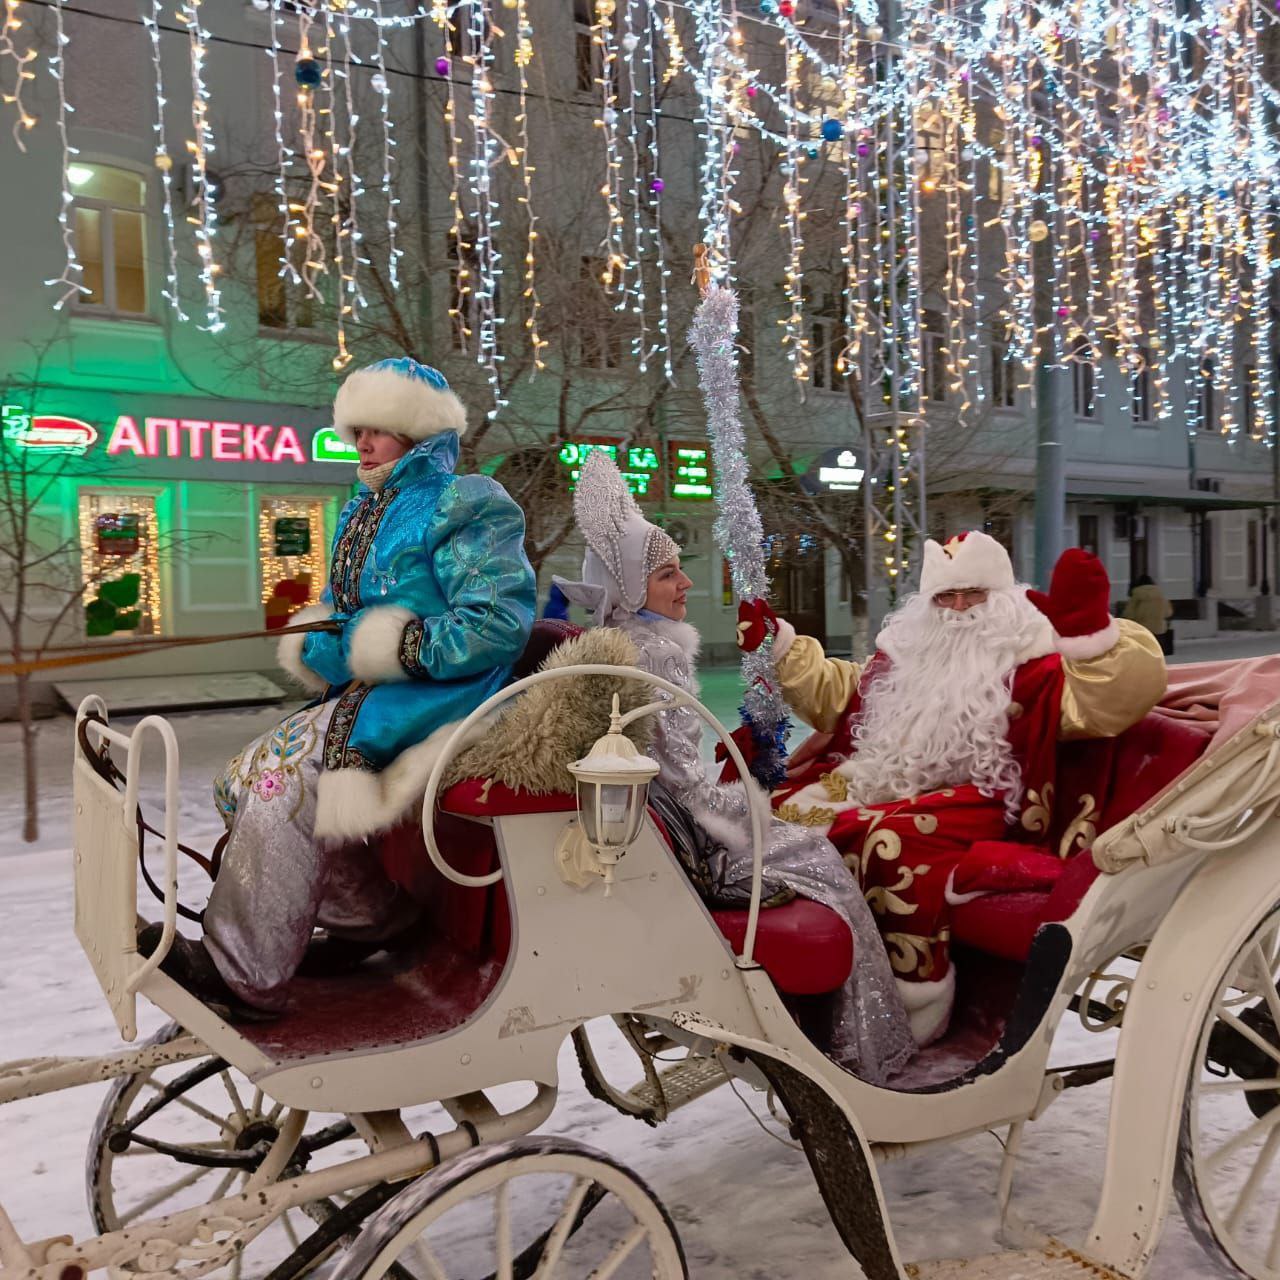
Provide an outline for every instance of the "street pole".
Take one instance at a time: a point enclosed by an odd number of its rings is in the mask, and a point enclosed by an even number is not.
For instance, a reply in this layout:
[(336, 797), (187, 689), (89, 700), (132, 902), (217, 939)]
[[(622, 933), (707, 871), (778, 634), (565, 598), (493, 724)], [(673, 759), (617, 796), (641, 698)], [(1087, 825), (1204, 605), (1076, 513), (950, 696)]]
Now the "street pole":
[[(1047, 590), (1052, 569), (1065, 547), (1066, 466), (1060, 403), (1063, 370), (1059, 367), (1054, 309), (1054, 248), (1053, 223), (1044, 199), (1036, 199), (1032, 216), (1050, 228), (1049, 234), (1032, 245), (1034, 282), (1035, 364), (1034, 388), (1037, 441), (1036, 464), (1034, 575), (1036, 586)], [(1049, 171), (1045, 162), (1041, 173)]]

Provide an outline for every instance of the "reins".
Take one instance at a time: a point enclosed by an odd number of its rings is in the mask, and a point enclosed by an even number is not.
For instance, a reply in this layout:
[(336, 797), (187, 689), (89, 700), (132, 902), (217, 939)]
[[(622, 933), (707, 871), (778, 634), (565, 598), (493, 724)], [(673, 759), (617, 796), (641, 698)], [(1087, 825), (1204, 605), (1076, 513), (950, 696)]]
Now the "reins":
[(149, 652), (235, 641), (261, 639), (277, 639), (287, 635), (340, 630), (341, 625), (327, 620), (272, 629), (168, 639), (162, 638), (144, 638), (93, 645), (86, 644), (44, 647), (36, 652), (55, 656), (27, 658), (0, 664), (0, 676), (19, 676), (41, 671), (108, 661)]

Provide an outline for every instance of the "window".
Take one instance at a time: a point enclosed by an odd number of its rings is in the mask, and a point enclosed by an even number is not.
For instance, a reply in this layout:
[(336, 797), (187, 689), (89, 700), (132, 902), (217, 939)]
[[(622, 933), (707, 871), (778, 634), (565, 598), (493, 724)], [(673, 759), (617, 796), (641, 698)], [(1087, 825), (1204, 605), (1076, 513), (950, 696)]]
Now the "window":
[(619, 368), (622, 362), (624, 318), (615, 310), (604, 279), (605, 265), (603, 259), (583, 256), (577, 300), (571, 322), (577, 363), (588, 368), (607, 370)]
[[(473, 28), (473, 13), (481, 7), (480, 0), (460, 0), (450, 19), (447, 34), (449, 51), (453, 59), (462, 62), (477, 58), (481, 49)], [(491, 21), (485, 15), (484, 26), (485, 43), (492, 42), (495, 33)]]
[(947, 397), (947, 355), (943, 315), (937, 311), (925, 310), (922, 317), (921, 348), (921, 398), (937, 402), (945, 401)]
[(601, 48), (595, 39), (593, 29), (594, 19), (591, 0), (574, 0), (573, 8), (574, 24), (574, 41), (576, 76), (576, 87), (579, 92), (593, 92), (603, 72), (602, 67)]
[(810, 322), (810, 382), (814, 388), (830, 391), (840, 391), (844, 389), (845, 377), (842, 367), (842, 359), (846, 341), (845, 327), (842, 316), (832, 313), (815, 315)]
[(1096, 368), (1091, 345), (1082, 338), (1077, 338), (1073, 345), (1071, 357), (1073, 397), (1073, 408), (1076, 419), (1094, 420), (1097, 415), (1096, 382)]
[(1077, 545), (1082, 549), (1095, 555), (1099, 555), (1099, 517), (1095, 514), (1083, 514), (1078, 517), (1078, 534)]
[(142, 636), (161, 633), (161, 594), (155, 497), (149, 494), (117, 490), (98, 491), (81, 489), (78, 499), (85, 631), (87, 636), (110, 636), (125, 632)]
[(1016, 384), (1017, 374), (1016, 363), (1009, 355), (1007, 329), (1000, 325), (993, 332), (990, 351), (991, 361), (990, 392), (992, 404), (997, 408), (1014, 407), (1016, 400)]
[(1206, 358), (1200, 364), (1197, 403), (1198, 428), (1203, 431), (1212, 431), (1218, 428), (1216, 405), (1217, 400), (1215, 383), (1216, 363), (1213, 358)]
[(78, 295), (76, 306), (111, 314), (142, 315), (148, 311), (145, 248), (145, 179), (137, 174), (109, 166), (76, 162), (68, 166), (67, 174), (73, 198), (71, 207), (77, 256), (83, 268), (81, 282), (88, 292)]
[(281, 266), (285, 254), (286, 244), (283, 232), (284, 215), (279, 212), (276, 196), (258, 192), (252, 199), (258, 318), (259, 327), (274, 329), (310, 329), (315, 323), (314, 301), (300, 282), (295, 282), (287, 270), (282, 273)]
[(1131, 419), (1134, 424), (1147, 425), (1152, 424), (1152, 352), (1147, 348), (1139, 348), (1139, 365), (1133, 372), (1131, 380)]

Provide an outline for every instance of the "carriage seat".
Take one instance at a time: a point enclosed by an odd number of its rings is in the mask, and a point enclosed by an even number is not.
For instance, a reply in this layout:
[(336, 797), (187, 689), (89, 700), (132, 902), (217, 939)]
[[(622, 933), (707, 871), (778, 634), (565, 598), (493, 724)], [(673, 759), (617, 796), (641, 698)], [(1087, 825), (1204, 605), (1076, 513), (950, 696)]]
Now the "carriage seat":
[(1092, 814), (1083, 842), (1061, 859), (1061, 872), (1051, 887), (1025, 891), (992, 893), (955, 907), (951, 923), (952, 939), (990, 954), (1023, 963), (1039, 926), (1069, 919), (1100, 872), (1089, 854), (1093, 838), (1142, 808), (1191, 766), (1205, 752), (1212, 734), (1198, 724), (1151, 713), (1115, 739), (1084, 740), (1062, 744), (1059, 749), (1055, 823), (1046, 852), (1057, 857), (1062, 841), (1069, 843), (1071, 824), (1083, 814)]
[[(848, 979), (853, 963), (853, 936), (843, 919), (832, 910), (808, 899), (798, 899), (760, 912), (754, 956), (781, 992), (791, 995), (816, 995), (838, 988)], [(441, 798), (442, 816), (468, 829), (459, 833), (473, 849), (482, 837), (492, 837), (488, 829), (459, 819), (573, 811), (577, 800), (570, 792), (534, 795), (481, 779), (465, 779), (451, 786)], [(748, 911), (713, 909), (710, 917), (737, 953), (746, 935)], [(445, 832), (437, 828), (442, 850), (452, 859), (458, 840), (445, 844)], [(475, 917), (476, 902), (456, 904), (465, 914)], [(443, 892), (461, 887), (448, 885), (427, 864)], [(654, 820), (665, 839), (667, 834), (655, 816)], [(497, 866), (495, 849), (489, 866)], [(462, 894), (483, 892), (463, 889)]]

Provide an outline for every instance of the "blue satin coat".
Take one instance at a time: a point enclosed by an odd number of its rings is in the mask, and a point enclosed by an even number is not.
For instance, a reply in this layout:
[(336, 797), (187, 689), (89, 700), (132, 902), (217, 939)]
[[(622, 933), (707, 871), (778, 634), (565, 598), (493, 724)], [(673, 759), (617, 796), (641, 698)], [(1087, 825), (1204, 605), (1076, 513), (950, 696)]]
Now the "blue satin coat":
[[(325, 699), (338, 698), (324, 746), (324, 768), (382, 769), (400, 753), (444, 725), (461, 718), (504, 685), (529, 636), (536, 605), (535, 576), (524, 550), (524, 513), (494, 479), (481, 475), (455, 476), (459, 445), (456, 432), (445, 432), (419, 443), (398, 462), (380, 492), (365, 487), (342, 509), (334, 539), (329, 582), (321, 598), (344, 626), (341, 633), (310, 632), (302, 647), (303, 663), (331, 684)], [(348, 652), (352, 630), (367, 610), (389, 605), (403, 606), (415, 616), (404, 629), (398, 657), (409, 680), (372, 685), (352, 681)]]

